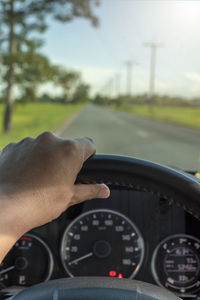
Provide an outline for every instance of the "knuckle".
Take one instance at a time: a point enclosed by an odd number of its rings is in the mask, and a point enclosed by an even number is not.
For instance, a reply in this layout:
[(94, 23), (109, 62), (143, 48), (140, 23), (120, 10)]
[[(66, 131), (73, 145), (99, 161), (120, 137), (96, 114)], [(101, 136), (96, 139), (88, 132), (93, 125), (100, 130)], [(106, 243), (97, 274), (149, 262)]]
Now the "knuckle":
[(7, 144), (4, 148), (4, 149), (14, 147), (12, 146), (16, 145), (16, 143), (11, 143)]
[(94, 143), (93, 139), (89, 137), (85, 137), (86, 141), (87, 139), (91, 144), (95, 144)]
[(27, 143), (33, 141), (34, 139), (30, 137), (27, 137), (18, 142), (18, 145), (20, 145), (24, 143)]
[(10, 143), (8, 144), (2, 149), (1, 153), (3, 153), (7, 151), (12, 149), (16, 144), (17, 143)]
[(75, 157), (78, 153), (78, 147), (76, 142), (72, 140), (66, 140), (68, 141), (64, 141), (62, 145), (62, 148), (65, 152), (66, 153), (69, 155), (73, 156), (74, 155)]
[(50, 141), (53, 137), (54, 136), (52, 132), (48, 131), (46, 131), (42, 133), (36, 138), (36, 140), (44, 142), (43, 141), (45, 142)]

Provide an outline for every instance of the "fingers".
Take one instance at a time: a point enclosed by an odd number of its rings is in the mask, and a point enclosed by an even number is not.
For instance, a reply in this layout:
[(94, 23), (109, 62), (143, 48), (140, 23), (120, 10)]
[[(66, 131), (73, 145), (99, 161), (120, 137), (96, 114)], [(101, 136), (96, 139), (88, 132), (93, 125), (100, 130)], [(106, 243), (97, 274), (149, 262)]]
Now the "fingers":
[(108, 198), (110, 195), (110, 191), (108, 187), (104, 184), (77, 184), (79, 185), (75, 185), (75, 191), (74, 195), (72, 199), (72, 203), (69, 204), (73, 205), (82, 202), (86, 200), (90, 200), (96, 198)]
[(66, 158), (68, 157), (73, 166), (73, 170), (71, 174), (73, 174), (73, 180), (75, 180), (85, 161), (93, 155), (95, 154), (96, 150), (95, 146), (92, 140), (88, 138), (77, 138), (79, 139), (68, 140), (64, 141), (64, 144), (67, 150), (68, 151), (65, 151)]
[(87, 137), (83, 138), (80, 138), (72, 140), (77, 144), (77, 145), (81, 154), (82, 154), (83, 162), (96, 153), (96, 149), (92, 139), (91, 139)]

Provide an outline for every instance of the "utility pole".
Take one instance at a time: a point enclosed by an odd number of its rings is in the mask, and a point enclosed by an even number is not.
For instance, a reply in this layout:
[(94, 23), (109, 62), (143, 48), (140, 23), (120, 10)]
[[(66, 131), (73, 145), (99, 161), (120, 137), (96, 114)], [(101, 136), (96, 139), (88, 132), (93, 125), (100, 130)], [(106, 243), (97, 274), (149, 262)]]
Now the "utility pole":
[(102, 90), (104, 94), (104, 96), (106, 96), (107, 98), (109, 91), (109, 86), (107, 81), (106, 83), (103, 87)]
[(132, 92), (132, 74), (133, 66), (135, 66), (139, 64), (136, 62), (130, 61), (126, 61), (128, 62), (125, 62), (127, 70), (127, 96), (131, 96)]
[(107, 93), (108, 97), (109, 97), (113, 98), (115, 94), (115, 77), (114, 79), (113, 77), (109, 79), (107, 83)]
[(120, 105), (120, 87), (121, 75), (120, 73), (116, 73), (115, 76), (115, 99), (116, 97), (115, 101), (116, 100), (115, 102), (117, 107), (121, 106)]
[(130, 61), (126, 61), (128, 62), (125, 62), (127, 70), (127, 96), (131, 96), (132, 88), (132, 69), (133, 63)]
[(144, 43), (144, 46), (150, 48), (150, 69), (149, 86), (149, 92), (150, 108), (150, 112), (152, 112), (153, 101), (154, 97), (155, 89), (155, 76), (156, 64), (156, 60), (157, 48), (163, 47), (163, 43), (149, 42), (148, 43)]
[(119, 97), (120, 96), (120, 92), (121, 84), (120, 86), (121, 80), (121, 74), (117, 73), (115, 75), (115, 93), (116, 97)]

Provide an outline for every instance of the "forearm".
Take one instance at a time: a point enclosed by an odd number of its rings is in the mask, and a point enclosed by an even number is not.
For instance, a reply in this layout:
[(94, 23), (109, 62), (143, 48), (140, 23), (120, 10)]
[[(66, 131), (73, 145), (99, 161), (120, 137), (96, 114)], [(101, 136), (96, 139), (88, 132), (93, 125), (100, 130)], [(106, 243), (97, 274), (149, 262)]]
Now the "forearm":
[(4, 258), (10, 250), (17, 240), (14, 236), (6, 233), (1, 233), (0, 231), (0, 262), (1, 264)]
[(24, 233), (20, 225), (20, 223), (17, 217), (13, 214), (12, 209), (9, 209), (9, 204), (7, 204), (10, 199), (4, 195), (3, 196), (0, 192), (0, 263), (2, 262), (4, 258), (15, 243), (23, 234)]

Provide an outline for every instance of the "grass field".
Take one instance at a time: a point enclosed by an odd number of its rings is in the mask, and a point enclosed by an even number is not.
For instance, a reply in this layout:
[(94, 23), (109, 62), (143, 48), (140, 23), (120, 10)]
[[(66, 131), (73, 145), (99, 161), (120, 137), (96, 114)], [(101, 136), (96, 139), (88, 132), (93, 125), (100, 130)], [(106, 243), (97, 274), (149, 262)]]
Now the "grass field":
[(37, 103), (29, 104), (20, 104), (16, 105), (14, 110), (13, 125), (13, 129), (7, 134), (2, 133), (2, 124), (3, 112), (4, 108), (2, 104), (0, 106), (0, 123), (1, 127), (0, 136), (0, 150), (8, 143), (17, 141), (27, 136), (35, 137), (43, 131), (49, 130), (56, 131), (64, 122), (81, 109), (84, 105), (72, 105), (52, 104), (48, 103), (48, 104)]
[(200, 129), (200, 107), (194, 107), (172, 106), (154, 106), (151, 113), (149, 110), (149, 106), (145, 105), (130, 105), (122, 104), (121, 106), (117, 108), (119, 110), (130, 113), (158, 120), (160, 120), (174, 123), (190, 127)]

